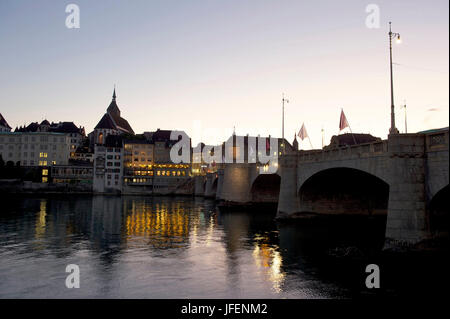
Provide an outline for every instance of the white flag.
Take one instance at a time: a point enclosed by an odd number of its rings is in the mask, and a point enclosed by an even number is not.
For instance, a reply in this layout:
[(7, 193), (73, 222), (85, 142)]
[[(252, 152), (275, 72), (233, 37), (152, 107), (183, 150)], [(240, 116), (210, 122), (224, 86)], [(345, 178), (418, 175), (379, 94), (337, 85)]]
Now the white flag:
[(303, 123), (301, 128), (298, 134), (299, 137), (302, 141), (308, 137), (308, 135), (306, 129), (304, 125), (304, 123)]

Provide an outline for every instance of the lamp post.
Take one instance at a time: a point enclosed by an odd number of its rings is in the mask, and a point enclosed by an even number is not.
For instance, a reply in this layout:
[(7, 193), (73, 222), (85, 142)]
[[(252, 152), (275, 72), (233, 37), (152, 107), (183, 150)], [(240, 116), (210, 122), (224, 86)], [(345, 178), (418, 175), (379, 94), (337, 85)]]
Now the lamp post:
[(390, 74), (391, 96), (391, 126), (389, 132), (391, 134), (398, 134), (399, 132), (395, 125), (395, 117), (394, 102), (393, 81), (393, 72), (392, 51), (392, 41), (395, 37), (396, 38), (398, 43), (401, 41), (399, 33), (393, 33), (391, 29), (391, 22), (389, 22), (389, 39), (390, 61)]

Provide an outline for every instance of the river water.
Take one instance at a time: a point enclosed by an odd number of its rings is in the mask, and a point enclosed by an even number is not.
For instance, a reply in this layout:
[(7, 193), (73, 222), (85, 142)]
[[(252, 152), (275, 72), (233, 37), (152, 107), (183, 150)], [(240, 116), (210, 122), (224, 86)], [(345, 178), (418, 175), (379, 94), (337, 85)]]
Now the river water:
[[(0, 216), (0, 298), (348, 298), (361, 293), (370, 295), (372, 291), (364, 291), (364, 266), (370, 258), (361, 258), (359, 254), (372, 255), (382, 248), (383, 227), (363, 224), (357, 227), (347, 222), (329, 225), (276, 223), (274, 212), (260, 209), (226, 212), (219, 210), (213, 201), (200, 198), (180, 197), (133, 197), (73, 196), (63, 197), (41, 197), (27, 198), (15, 197), (3, 200), (4, 204)], [(65, 284), (68, 264), (77, 264), (80, 270), (80, 289), (68, 289)], [(348, 263), (342, 254), (350, 254), (356, 262)]]

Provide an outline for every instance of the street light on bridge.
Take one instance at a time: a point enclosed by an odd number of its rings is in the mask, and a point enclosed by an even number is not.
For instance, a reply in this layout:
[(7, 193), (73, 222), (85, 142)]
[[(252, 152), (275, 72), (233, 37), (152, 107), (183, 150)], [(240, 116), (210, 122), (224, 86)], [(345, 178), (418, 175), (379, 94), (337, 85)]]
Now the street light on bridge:
[(392, 51), (392, 41), (395, 37), (397, 43), (401, 43), (400, 33), (393, 33), (391, 29), (391, 22), (389, 22), (389, 39), (390, 61), (390, 73), (391, 95), (391, 126), (389, 132), (391, 134), (398, 134), (399, 132), (395, 125), (395, 116), (394, 103), (393, 82), (393, 72)]

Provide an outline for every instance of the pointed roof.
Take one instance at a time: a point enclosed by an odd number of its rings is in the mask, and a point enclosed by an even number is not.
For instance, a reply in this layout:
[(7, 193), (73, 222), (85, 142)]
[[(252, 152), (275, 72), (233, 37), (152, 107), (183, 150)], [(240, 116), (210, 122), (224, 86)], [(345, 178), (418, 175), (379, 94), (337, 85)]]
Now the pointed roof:
[(296, 136), (297, 138), (297, 134), (294, 133), (294, 139), (292, 145), (296, 151), (297, 149), (298, 151), (298, 142)]
[(0, 112), (0, 125), (5, 127), (9, 129), (12, 129), (9, 125), (5, 119)]
[(94, 129), (117, 129), (115, 124), (112, 118), (109, 113), (105, 113), (104, 115)]
[(134, 132), (127, 120), (126, 120), (120, 116), (120, 110), (116, 102), (116, 92), (114, 88), (111, 104), (107, 107), (107, 111), (99, 122), (94, 129), (112, 129), (120, 131), (123, 133), (131, 134), (134, 135)]
[(112, 99), (112, 100), (108, 108), (107, 109), (107, 113), (113, 114), (115, 116), (120, 117), (120, 110), (117, 105), (116, 100), (116, 96), (115, 87), (114, 89)]
[(39, 124), (42, 125), (50, 126), (50, 122), (49, 121), (45, 119), (46, 120), (44, 120)]

